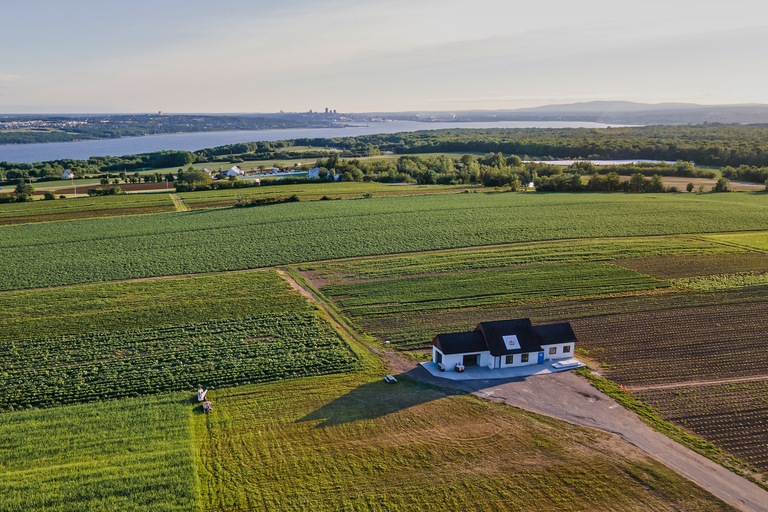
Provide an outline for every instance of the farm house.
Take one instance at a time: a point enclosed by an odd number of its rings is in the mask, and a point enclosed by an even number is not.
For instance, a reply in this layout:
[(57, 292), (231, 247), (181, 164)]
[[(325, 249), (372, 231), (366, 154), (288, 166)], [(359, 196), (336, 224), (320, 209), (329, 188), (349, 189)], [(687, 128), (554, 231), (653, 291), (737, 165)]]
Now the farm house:
[(575, 348), (576, 337), (569, 323), (563, 323), (535, 326), (527, 319), (521, 319), (486, 322), (480, 323), (473, 331), (456, 333), (438, 334), (433, 340), (433, 362), (451, 369), (457, 366), (479, 366), (494, 369), (540, 364), (547, 360), (572, 358)]

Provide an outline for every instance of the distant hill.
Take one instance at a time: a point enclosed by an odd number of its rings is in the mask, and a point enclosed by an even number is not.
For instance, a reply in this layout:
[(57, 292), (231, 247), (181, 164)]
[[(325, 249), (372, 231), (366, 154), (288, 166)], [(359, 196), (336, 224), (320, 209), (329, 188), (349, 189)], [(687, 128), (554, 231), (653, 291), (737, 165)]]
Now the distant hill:
[(676, 124), (731, 123), (750, 124), (768, 123), (768, 104), (703, 105), (688, 103), (669, 103), (649, 104), (624, 101), (594, 101), (581, 103), (551, 105), (511, 110), (477, 110), (471, 111), (383, 113), (369, 114), (397, 119), (415, 119), (427, 121), (585, 121), (605, 123), (646, 125), (661, 124)]

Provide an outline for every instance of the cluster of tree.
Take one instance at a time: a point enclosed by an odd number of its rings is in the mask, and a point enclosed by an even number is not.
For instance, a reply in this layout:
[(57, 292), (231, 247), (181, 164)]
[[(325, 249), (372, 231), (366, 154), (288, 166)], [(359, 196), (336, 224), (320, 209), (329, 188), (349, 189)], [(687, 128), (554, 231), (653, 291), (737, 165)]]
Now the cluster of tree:
[(234, 206), (237, 207), (246, 207), (285, 203), (292, 202), (296, 202), (300, 201), (299, 196), (295, 194), (289, 197), (273, 197), (251, 198), (238, 198), (238, 199)]
[(112, 187), (108, 189), (94, 188), (88, 189), (87, 194), (90, 196), (98, 196), (117, 195), (124, 194), (123, 190), (119, 187)]
[[(597, 191), (643, 193), (675, 193), (680, 191), (676, 186), (666, 187), (663, 183), (662, 178), (659, 174), (653, 175), (650, 179), (639, 173), (632, 174), (629, 180), (624, 180), (615, 172), (610, 172), (604, 176), (597, 173), (590, 176), (586, 183), (581, 175), (566, 173), (541, 177), (534, 181), (537, 192), (564, 192)], [(729, 181), (725, 178), (720, 178), (711, 190), (713, 192), (729, 192)], [(691, 181), (686, 188), (689, 193), (694, 191), (694, 185)]]
[(756, 182), (756, 183), (765, 182), (768, 180), (768, 167), (759, 167), (742, 165), (737, 168), (727, 166), (721, 169), (722, 176), (730, 180)]
[(32, 200), (34, 191), (34, 187), (28, 183), (22, 181), (17, 184), (13, 193), (4, 194), (0, 194), (0, 203), (26, 202)]

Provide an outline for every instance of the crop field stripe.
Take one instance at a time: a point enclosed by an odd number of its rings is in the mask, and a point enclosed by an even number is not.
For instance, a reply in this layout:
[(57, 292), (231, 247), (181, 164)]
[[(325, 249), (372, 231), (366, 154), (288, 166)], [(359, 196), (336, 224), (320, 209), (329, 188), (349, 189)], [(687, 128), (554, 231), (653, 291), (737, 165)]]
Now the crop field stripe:
[(191, 273), (244, 269), (333, 258), (421, 251), (535, 240), (655, 235), (754, 229), (768, 225), (768, 208), (761, 195), (735, 194), (726, 201), (715, 196), (654, 195), (558, 194), (449, 194), (438, 197), (430, 196), (291, 203), (260, 208), (228, 209), (73, 221), (65, 224), (49, 223), (0, 227), (0, 247), (5, 257), (0, 273), (0, 289), (15, 289)]
[(211, 275), (127, 282), (105, 283), (23, 291), (0, 292), (0, 321), (4, 327), (0, 331), (0, 341), (28, 338), (32, 332), (38, 337), (82, 334), (90, 332), (122, 331), (140, 326), (147, 328), (168, 326), (189, 323), (189, 319), (204, 321), (232, 317), (253, 316), (272, 313), (300, 313), (314, 311), (314, 306), (294, 290), (274, 271), (261, 270)]
[(0, 496), (0, 512), (43, 510), (58, 512), (81, 510), (117, 510), (200, 511), (198, 480), (195, 467), (195, 456), (192, 424), (193, 407), (186, 393), (72, 406), (43, 410), (32, 410), (0, 414)]
[[(455, 272), (493, 268), (505, 268), (530, 265), (576, 263), (619, 260), (631, 263), (647, 257), (649, 262), (663, 255), (689, 255), (693, 257), (712, 254), (742, 254), (745, 250), (687, 238), (648, 237), (646, 238), (573, 240), (526, 243), (489, 247), (437, 251), (403, 256), (390, 256), (305, 264), (299, 265), (300, 269), (322, 279), (334, 281), (340, 279), (365, 280), (417, 275), (421, 274)], [(630, 269), (645, 273), (642, 269), (630, 267)]]
[(359, 369), (359, 364), (345, 344), (326, 322), (310, 313), (286, 315), (272, 315), (192, 324), (163, 328), (85, 334), (74, 336), (14, 340), (0, 343), (0, 357), (4, 362), (4, 371), (0, 378), (0, 410), (11, 410), (21, 407), (46, 407), (199, 388), (229, 386), (250, 382), (263, 382), (307, 375), (345, 372)]
[(507, 303), (525, 299), (588, 295), (660, 288), (668, 287), (668, 284), (615, 265), (594, 263), (567, 265), (554, 265), (504, 270), (485, 270), (433, 276), (422, 276), (400, 279), (324, 287), (322, 292), (332, 297), (340, 297), (336, 302), (349, 313), (355, 316), (427, 309)]

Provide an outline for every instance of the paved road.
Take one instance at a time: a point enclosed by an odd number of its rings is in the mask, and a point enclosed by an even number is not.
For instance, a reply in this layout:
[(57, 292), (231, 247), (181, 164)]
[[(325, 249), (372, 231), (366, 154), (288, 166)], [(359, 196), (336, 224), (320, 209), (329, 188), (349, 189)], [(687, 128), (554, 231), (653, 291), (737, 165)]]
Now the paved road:
[(636, 415), (590, 385), (587, 380), (571, 372), (567, 372), (509, 380), (450, 381), (433, 376), (420, 366), (405, 373), (410, 377), (435, 384), (442, 387), (452, 387), (476, 394), (481, 397), (504, 401), (509, 404), (578, 424), (613, 433), (735, 507), (746, 512), (768, 512), (768, 492), (717, 464), (672, 440), (643, 423)]

